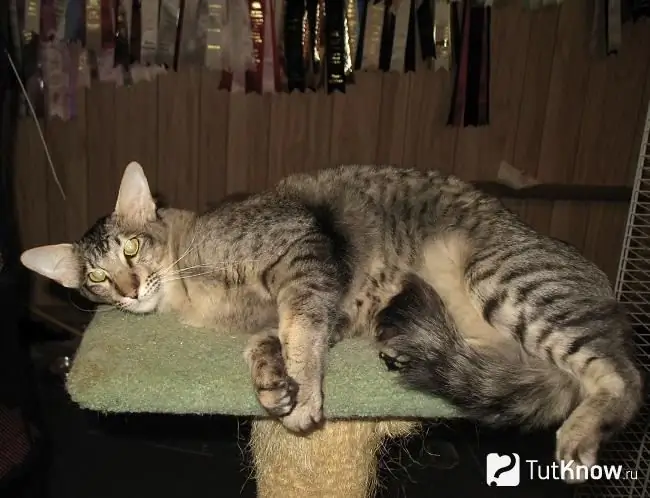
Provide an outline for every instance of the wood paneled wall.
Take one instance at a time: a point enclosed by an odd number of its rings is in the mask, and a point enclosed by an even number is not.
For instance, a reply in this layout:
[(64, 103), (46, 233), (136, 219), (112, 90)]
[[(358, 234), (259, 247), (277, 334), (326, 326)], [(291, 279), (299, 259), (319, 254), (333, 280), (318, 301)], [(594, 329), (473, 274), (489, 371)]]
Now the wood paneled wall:
[[(328, 95), (322, 92), (268, 95), (232, 94), (218, 89), (219, 75), (205, 71), (185, 71), (162, 76), (156, 81), (123, 88), (100, 83), (79, 95), (79, 116), (68, 122), (47, 119), (43, 124), (51, 154), (67, 195), (64, 202), (50, 175), (34, 122), (20, 121), (16, 149), (18, 209), (23, 247), (69, 240), (80, 236), (95, 218), (112, 210), (123, 168), (131, 159), (143, 163), (153, 188), (178, 207), (201, 209), (231, 193), (262, 190), (290, 172), (315, 170), (340, 163), (387, 163), (448, 171), (468, 180), (494, 180), (502, 160), (543, 182), (615, 185), (631, 184), (650, 87), (650, 22), (625, 25), (621, 54), (606, 58), (590, 54), (590, 19), (587, 0), (570, 0), (558, 7), (532, 12), (521, 9), (519, 1), (493, 11), (491, 124), (484, 127), (452, 128), (445, 125), (451, 93), (451, 79), (449, 73), (424, 71), (410, 74), (359, 73), (345, 94)], [(538, 229), (574, 243), (614, 278), (627, 208), (624, 204), (530, 201), (509, 203)]]

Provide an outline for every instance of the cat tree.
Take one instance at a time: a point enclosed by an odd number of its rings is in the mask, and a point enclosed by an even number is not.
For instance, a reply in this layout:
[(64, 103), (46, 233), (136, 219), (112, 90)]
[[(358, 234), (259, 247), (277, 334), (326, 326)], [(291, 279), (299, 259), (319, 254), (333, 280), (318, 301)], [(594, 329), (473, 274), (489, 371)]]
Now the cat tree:
[(341, 342), (331, 350), (325, 386), (325, 415), (327, 420), (323, 428), (305, 437), (289, 433), (279, 422), (266, 418), (254, 395), (243, 353), (247, 337), (226, 331), (222, 333), (183, 326), (170, 317), (128, 315), (114, 311), (100, 310), (85, 332), (67, 379), (67, 389), (73, 400), (85, 408), (97, 411), (119, 413), (224, 414), (254, 419), (250, 447), (252, 451), (259, 496), (263, 498), (366, 498), (374, 495), (379, 451), (384, 440), (416, 433), (418, 419), (447, 418), (459, 416), (454, 408), (438, 399), (402, 389), (396, 382), (396, 373), (387, 371), (369, 340), (351, 339)]

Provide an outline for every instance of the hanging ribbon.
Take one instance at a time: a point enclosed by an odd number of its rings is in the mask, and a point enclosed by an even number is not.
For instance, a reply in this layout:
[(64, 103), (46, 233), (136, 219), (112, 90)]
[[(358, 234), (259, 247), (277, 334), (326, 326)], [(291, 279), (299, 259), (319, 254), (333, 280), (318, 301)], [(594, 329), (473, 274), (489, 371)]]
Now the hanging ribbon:
[(67, 83), (63, 65), (63, 55), (59, 44), (55, 42), (49, 42), (43, 45), (43, 58), (44, 80), (46, 88), (46, 97), (47, 113), (50, 118), (58, 117), (63, 120), (66, 119), (66, 103), (67, 105), (66, 92)]
[(285, 72), (287, 79), (287, 86), (290, 93), (294, 90), (305, 91), (305, 70), (303, 56), (303, 24), (306, 11), (306, 7), (304, 1), (288, 1), (285, 3), (284, 18), (284, 54)]
[(390, 71), (405, 72), (405, 63), (407, 39), (410, 25), (411, 9), (412, 2), (408, 0), (394, 0), (390, 10), (395, 19), (394, 31), (392, 45), (392, 51), (390, 63)]
[(452, 17), (456, 15), (458, 2), (452, 2), (452, 4), (447, 0), (435, 0), (434, 25), (433, 35), (435, 50), (435, 57), (434, 66), (435, 70), (442, 69), (449, 71), (452, 66), (452, 55), (453, 51), (452, 44)]
[(141, 57), (142, 35), (142, 27), (141, 4), (140, 0), (135, 0), (132, 4), (131, 15), (131, 19), (129, 23), (130, 28), (129, 29), (130, 60), (132, 65), (140, 62)]
[(55, 39), (60, 40), (66, 39), (66, 25), (67, 21), (66, 17), (66, 13), (69, 4), (68, 0), (54, 0), (54, 9), (56, 22), (56, 26)]
[(102, 44), (101, 19), (101, 9), (100, 0), (87, 0), (86, 5), (86, 30), (85, 41), (86, 49), (93, 54), (96, 55), (101, 52)]
[(468, 67), (470, 42), (469, 38), (470, 16), (470, 0), (463, 0), (462, 17), (459, 12), (459, 2), (452, 3), (452, 25), (455, 19), (462, 19), (459, 41), (460, 51), (455, 70), (455, 81), (452, 100), (452, 104), (448, 120), (448, 124), (454, 126), (462, 126), (465, 114), (466, 101), (468, 78)]
[(621, 0), (606, 0), (606, 39), (607, 55), (618, 54), (622, 41)]
[(382, 0), (376, 3), (371, 0), (367, 0), (366, 21), (364, 33), (364, 43), (361, 66), (361, 70), (370, 70), (379, 69), (381, 44), (384, 19), (385, 6)]
[(487, 1), (483, 6), (470, 5), (470, 17), (469, 32), (467, 36), (469, 47), (467, 67), (467, 83), (465, 101), (465, 110), (463, 118), (463, 126), (478, 126), (487, 124), (489, 103), (489, 81), (490, 35), (491, 2)]
[(265, 34), (265, 23), (266, 5), (265, 0), (249, 0), (249, 4), (252, 34), (253, 38), (253, 59), (254, 69), (247, 71), (246, 90), (258, 93), (262, 93), (262, 80)]
[(262, 77), (262, 93), (274, 93), (279, 90), (280, 80), (279, 64), (277, 62), (277, 45), (275, 25), (275, 19), (274, 0), (265, 0), (266, 4), (266, 19), (264, 25), (264, 33)]
[(33, 37), (33, 35), (40, 35), (40, 27), (41, 11), (40, 13), (41, 4), (40, 0), (26, 0), (25, 10), (24, 35), (25, 43), (29, 43)]
[(65, 11), (65, 30), (64, 38), (67, 40), (77, 42), (83, 42), (85, 39), (85, 1), (69, 1), (66, 6)]
[(404, 72), (411, 72), (416, 70), (418, 60), (421, 60), (421, 54), (417, 36), (416, 4), (418, 0), (409, 2), (409, 21), (407, 30), (406, 51), (404, 62)]
[(379, 62), (379, 69), (382, 71), (389, 71), (393, 46), (395, 27), (395, 17), (390, 8), (390, 0), (387, 0), (385, 4), (383, 26), (381, 36)]
[(487, 125), (489, 122), (491, 66), (491, 30), (492, 8), (492, 0), (487, 0), (482, 10), (482, 23), (483, 27), (481, 44), (482, 50), (480, 81), (478, 100), (477, 126)]
[[(133, 13), (133, 0), (118, 0), (122, 7), (126, 20), (126, 24), (127, 36), (130, 42), (131, 37), (132, 33)], [(139, 3), (139, 0), (134, 0), (138, 3)]]
[(306, 10), (303, 23), (303, 56), (306, 74), (305, 77), (307, 87), (313, 90), (320, 88), (325, 83), (325, 72), (326, 62), (325, 58), (326, 46), (324, 33), (325, 31), (325, 0), (307, 0), (306, 6)]
[[(211, 70), (222, 70), (224, 66), (224, 19), (227, 14), (227, 5), (225, 1), (221, 0), (210, 0), (207, 5), (207, 19), (205, 31), (205, 50), (204, 59), (205, 67)], [(198, 6), (196, 4), (197, 10), (196, 14), (197, 18), (197, 25), (199, 17)]]
[(77, 80), (78, 88), (90, 88), (91, 84), (91, 72), (88, 57), (88, 53), (81, 44), (77, 42), (74, 44), (76, 48), (78, 53), (77, 64), (78, 69), (77, 72)]
[(435, 53), (434, 34), (435, 28), (433, 18), (432, 1), (426, 1), (418, 0), (419, 5), (416, 9), (417, 29), (417, 39), (420, 41), (418, 45), (420, 53), (418, 60), (424, 62), (425, 67), (432, 67), (436, 52)]
[(344, 5), (343, 0), (325, 0), (325, 21), (326, 43), (326, 51), (327, 91), (331, 93), (336, 91), (345, 92), (345, 78), (344, 39)]
[(101, 0), (100, 18), (101, 26), (101, 51), (97, 63), (97, 67), (98, 77), (100, 81), (115, 81), (116, 75), (114, 70), (115, 64), (115, 16), (113, 0)]
[(56, 35), (56, 15), (54, 3), (54, 0), (42, 0), (40, 9), (41, 17), (41, 31), (42, 39), (49, 41), (54, 40)]
[[(115, 24), (115, 53), (114, 64), (121, 67), (125, 76), (129, 75), (128, 71), (130, 64), (130, 43), (127, 12), (123, 1), (118, 1), (116, 4), (117, 10)], [(128, 82), (126, 83), (130, 83), (130, 77)]]
[(227, 66), (231, 75), (230, 88), (232, 92), (244, 92), (246, 89), (246, 71), (254, 69), (253, 54), (253, 35), (251, 25), (251, 19), (247, 0), (230, 0), (229, 6), (228, 19), (226, 30), (228, 43), (227, 60)]
[(170, 69), (176, 68), (176, 43), (178, 26), (178, 22), (180, 15), (180, 0), (161, 0), (160, 4), (158, 34), (158, 39), (156, 63)]
[[(199, 0), (184, 0), (182, 10), (181, 23), (178, 35), (178, 44), (177, 65), (177, 69), (184, 69), (189, 66), (201, 66), (202, 64), (208, 67), (208, 61), (206, 54), (208, 47), (207, 31), (200, 32), (199, 28)], [(218, 29), (222, 25), (217, 25)], [(220, 48), (223, 43), (219, 43)]]
[(141, 46), (139, 59), (143, 65), (155, 64), (158, 45), (158, 29), (159, 3), (156, 1), (144, 1), (140, 3), (141, 26)]
[(14, 58), (18, 67), (23, 67), (22, 60), (22, 44), (19, 16), (17, 0), (11, 0), (9, 6), (9, 20), (11, 39), (14, 50)]
[(346, 78), (349, 81), (353, 74), (355, 67), (355, 60), (357, 52), (358, 40), (358, 29), (359, 29), (357, 0), (346, 0), (346, 13), (344, 17), (345, 29), (345, 58), (344, 71)]

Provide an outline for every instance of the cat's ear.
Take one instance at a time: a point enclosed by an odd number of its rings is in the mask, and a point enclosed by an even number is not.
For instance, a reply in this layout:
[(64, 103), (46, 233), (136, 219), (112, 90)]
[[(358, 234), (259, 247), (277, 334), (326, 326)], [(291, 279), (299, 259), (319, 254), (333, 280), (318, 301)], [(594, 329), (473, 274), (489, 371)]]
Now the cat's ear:
[(122, 216), (138, 222), (144, 223), (156, 220), (156, 205), (151, 193), (146, 176), (140, 164), (136, 162), (132, 162), (127, 165), (122, 178), (117, 201), (115, 207), (115, 212), (118, 216)]
[(21, 263), (30, 270), (35, 272), (57, 282), (61, 285), (68, 288), (77, 288), (81, 285), (80, 276), (80, 270), (78, 258), (74, 252), (72, 244), (58, 244), (38, 247), (28, 250), (22, 253), (20, 259)]

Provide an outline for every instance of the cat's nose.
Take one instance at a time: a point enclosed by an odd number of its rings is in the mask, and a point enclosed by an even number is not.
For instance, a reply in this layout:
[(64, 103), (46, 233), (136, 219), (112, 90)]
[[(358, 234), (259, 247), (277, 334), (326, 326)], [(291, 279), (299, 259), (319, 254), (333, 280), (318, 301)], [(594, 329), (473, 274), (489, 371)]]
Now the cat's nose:
[(137, 299), (138, 297), (138, 287), (133, 287), (126, 293), (126, 297), (128, 297), (132, 299)]
[(139, 294), (140, 281), (139, 277), (135, 274), (132, 274), (131, 283), (130, 289), (129, 290), (126, 296), (132, 299), (137, 299)]

